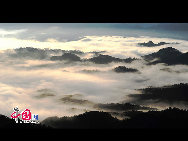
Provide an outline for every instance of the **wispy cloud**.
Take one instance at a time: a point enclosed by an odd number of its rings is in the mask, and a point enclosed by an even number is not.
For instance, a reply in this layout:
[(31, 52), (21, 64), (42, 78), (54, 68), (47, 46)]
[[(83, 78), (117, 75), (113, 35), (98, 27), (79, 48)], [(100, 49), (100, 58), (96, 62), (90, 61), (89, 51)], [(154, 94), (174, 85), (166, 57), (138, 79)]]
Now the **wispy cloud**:
[(28, 29), (23, 29), (13, 30), (9, 30), (1, 29), (0, 27), (0, 34), (2, 37), (6, 37), (9, 36), (10, 38), (10, 35), (14, 35), (28, 31), (26, 30)]

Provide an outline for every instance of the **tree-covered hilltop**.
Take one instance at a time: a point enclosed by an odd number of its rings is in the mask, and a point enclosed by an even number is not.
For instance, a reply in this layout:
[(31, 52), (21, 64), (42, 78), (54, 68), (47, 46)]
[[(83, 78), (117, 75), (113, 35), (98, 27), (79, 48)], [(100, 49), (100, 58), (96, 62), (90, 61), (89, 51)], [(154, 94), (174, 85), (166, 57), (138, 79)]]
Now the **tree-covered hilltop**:
[[(9, 117), (2, 115), (0, 115), (0, 129), (51, 129), (51, 127), (44, 125), (43, 125), (39, 123), (40, 124), (30, 123), (22, 123), (24, 122), (20, 123), (16, 123), (14, 119), (10, 119)], [(20, 121), (19, 118), (18, 121)]]
[(169, 44), (171, 43), (161, 42), (160, 42), (156, 44), (151, 41), (147, 41), (149, 42), (144, 43), (146, 42), (142, 43), (138, 43), (138, 45), (149, 47), (161, 46), (162, 45)]
[(131, 72), (138, 72), (138, 70), (133, 68), (128, 68), (124, 66), (119, 66), (113, 69), (113, 70), (118, 73), (122, 73)]
[(42, 121), (41, 124), (21, 123), (17, 124), (14, 120), (2, 115), (0, 115), (0, 129), (130, 129), (132, 128), (137, 129), (137, 128), (144, 129), (148, 128), (149, 129), (153, 128), (156, 129), (165, 128), (169, 129), (173, 128), (176, 129), (180, 128), (183, 129), (187, 129), (188, 127), (188, 111), (176, 108), (170, 108), (161, 111), (151, 110), (147, 112), (137, 111), (138, 110), (127, 111), (123, 113), (125, 116), (130, 117), (123, 120), (120, 120), (116, 118), (111, 116), (111, 114), (107, 112), (97, 111), (92, 111), (70, 117), (50, 117)]
[(93, 111), (89, 111), (91, 112), (86, 112), (82, 114), (71, 117), (60, 117), (62, 118), (54, 117), (50, 117), (42, 121), (42, 125), (43, 124), (56, 128), (74, 129), (83, 128), (91, 129), (96, 128), (94, 129), (105, 128), (117, 128), (118, 123), (119, 125), (119, 120), (113, 117), (108, 113), (107, 112)]
[(181, 110), (177, 108), (173, 108), (169, 107), (170, 108), (161, 111), (157, 111), (139, 112), (136, 111), (124, 113), (131, 118), (124, 120), (122, 125), (126, 128), (130, 129), (131, 128), (138, 128), (143, 129), (147, 128), (154, 129), (164, 129), (162, 128), (171, 129), (187, 129), (188, 127), (188, 111), (186, 110)]
[(116, 118), (112, 117), (109, 113), (105, 112), (95, 111), (87, 112), (76, 116), (70, 117), (60, 117), (62, 118), (55, 117), (51, 117), (46, 119), (41, 123), (55, 128), (62, 129), (113, 129), (123, 129), (140, 128), (144, 128), (142, 129), (149, 128), (157, 128), (155, 129), (164, 128), (188, 128), (188, 111), (186, 110), (181, 110), (177, 108), (170, 108), (160, 111), (150, 111), (146, 112), (138, 111), (130, 111), (123, 113), (127, 116), (130, 117), (129, 119), (119, 120)]
[(159, 87), (150, 87), (142, 89), (140, 89), (138, 90), (142, 93), (140, 94), (132, 94), (128, 96), (138, 99), (136, 100), (152, 100), (166, 102), (170, 103), (183, 102), (188, 102), (188, 83), (179, 83), (181, 84), (176, 84), (167, 86)]
[(179, 64), (188, 65), (188, 51), (187, 53), (183, 53), (176, 49), (171, 47), (167, 47), (167, 48), (160, 49), (158, 52), (152, 53), (148, 55), (142, 56), (142, 58), (149, 62), (148, 65), (150, 65), (160, 63), (164, 63), (168, 65), (174, 65)]
[(63, 56), (52, 56), (50, 59), (53, 61), (58, 61), (56, 60), (63, 61), (61, 60), (70, 61), (81, 61), (81, 58), (78, 56), (72, 53), (65, 53), (63, 54), (61, 55)]
[(139, 60), (136, 58), (129, 58), (131, 57), (124, 59), (122, 59), (110, 56), (111, 55), (104, 55), (100, 54), (97, 56), (89, 59), (87, 60), (97, 64), (107, 64), (113, 62), (121, 62), (130, 63), (135, 60)]

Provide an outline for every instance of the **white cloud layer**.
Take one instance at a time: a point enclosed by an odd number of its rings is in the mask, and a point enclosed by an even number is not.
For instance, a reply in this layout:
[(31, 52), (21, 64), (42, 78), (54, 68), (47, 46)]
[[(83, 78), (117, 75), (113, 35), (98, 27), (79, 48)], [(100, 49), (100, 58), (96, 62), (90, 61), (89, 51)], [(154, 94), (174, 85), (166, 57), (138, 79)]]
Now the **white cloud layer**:
[[(0, 38), (0, 48), (2, 49), (0, 53), (0, 108), (0, 113), (10, 116), (13, 107), (17, 106), (21, 109), (28, 108), (35, 113), (38, 114), (41, 120), (47, 117), (56, 115), (59, 116), (79, 114), (86, 110), (90, 110), (93, 108), (79, 105), (68, 105), (59, 101), (59, 99), (66, 95), (82, 94), (83, 98), (96, 103), (105, 103), (125, 101), (129, 101), (128, 94), (138, 93), (135, 89), (143, 88), (149, 86), (160, 86), (178, 83), (188, 83), (188, 66), (182, 65), (168, 66), (172, 70), (171, 72), (160, 70), (167, 67), (166, 65), (160, 64), (149, 66), (145, 65), (145, 61), (141, 60), (135, 61), (129, 64), (125, 63), (113, 63), (101, 65), (86, 62), (69, 64), (62, 62), (55, 62), (48, 60), (38, 60), (14, 58), (7, 56), (7, 54), (13, 51), (4, 49), (10, 49), (30, 46), (38, 48), (55, 48), (73, 50), (80, 50), (85, 52), (96, 51), (107, 51), (106, 54), (121, 58), (134, 57), (140, 58), (143, 55), (158, 51), (159, 49), (171, 46), (183, 52), (188, 52), (188, 41), (165, 38), (137, 37), (107, 36), (87, 36), (84, 38), (76, 41), (64, 42), (59, 42), (51, 39), (45, 42), (41, 42), (32, 40), (23, 40), (12, 38)], [(138, 69), (141, 73), (116, 73), (111, 70), (120, 65), (126, 65), (124, 66)], [(181, 44), (169, 44), (157, 47), (139, 47), (137, 43), (150, 41), (151, 39), (154, 43), (163, 42), (173, 43), (177, 42)], [(38, 95), (37, 90), (48, 89), (53, 90), (55, 96), (36, 99), (38, 98), (34, 97)], [(91, 73), (82, 72), (85, 70), (99, 70), (99, 72)], [(84, 58), (91, 57), (91, 54), (87, 54)], [(77, 109), (72, 111), (71, 108)], [(178, 70), (181, 73), (177, 73)]]

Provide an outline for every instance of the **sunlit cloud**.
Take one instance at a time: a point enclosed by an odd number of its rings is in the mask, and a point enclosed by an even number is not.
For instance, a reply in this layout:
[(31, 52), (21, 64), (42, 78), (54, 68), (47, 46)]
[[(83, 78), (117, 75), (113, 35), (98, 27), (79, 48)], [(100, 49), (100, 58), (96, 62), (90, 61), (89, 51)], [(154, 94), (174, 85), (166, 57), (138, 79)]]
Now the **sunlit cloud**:
[(13, 35), (18, 34), (24, 32), (26, 32), (28, 30), (26, 29), (12, 30), (8, 30), (0, 29), (0, 34), (3, 38), (4, 37), (7, 35)]

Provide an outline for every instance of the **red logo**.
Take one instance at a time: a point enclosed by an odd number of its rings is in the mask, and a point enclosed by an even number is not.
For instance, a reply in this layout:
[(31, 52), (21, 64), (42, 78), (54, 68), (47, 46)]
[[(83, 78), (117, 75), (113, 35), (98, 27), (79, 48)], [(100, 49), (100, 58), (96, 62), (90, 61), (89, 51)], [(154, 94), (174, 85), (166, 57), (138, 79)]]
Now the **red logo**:
[(20, 114), (16, 115), (17, 113), (18, 112), (13, 112), (11, 116), (13, 118), (17, 118), (21, 115)]
[(21, 120), (23, 120), (19, 122), (22, 123), (22, 121), (25, 123), (39, 123), (38, 120), (38, 115), (36, 114), (31, 114), (31, 111), (28, 109), (27, 109), (24, 111), (20, 113), (19, 114), (19, 110), (18, 107), (17, 107), (12, 110), (16, 111), (11, 114), (11, 118), (15, 119), (16, 123), (18, 123), (20, 118), (21, 117), (18, 117), (22, 115)]
[[(22, 112), (22, 119), (25, 120), (31, 120), (31, 111), (28, 109), (26, 109), (26, 110)], [(13, 118), (18, 118), (21, 114), (16, 115), (17, 113), (18, 112), (13, 112), (11, 116)]]
[(22, 114), (22, 119), (25, 120), (31, 120), (31, 113), (29, 109), (26, 109)]

